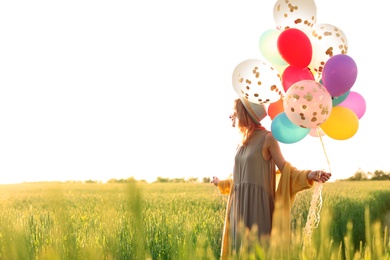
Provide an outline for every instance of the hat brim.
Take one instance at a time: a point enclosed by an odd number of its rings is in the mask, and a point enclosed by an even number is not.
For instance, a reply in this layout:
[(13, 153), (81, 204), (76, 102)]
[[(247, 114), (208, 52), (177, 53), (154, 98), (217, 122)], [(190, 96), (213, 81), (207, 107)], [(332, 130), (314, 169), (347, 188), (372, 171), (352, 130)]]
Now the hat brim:
[(266, 108), (264, 104), (258, 104), (248, 101), (246, 98), (240, 97), (240, 99), (244, 106), (247, 111), (253, 120), (257, 123), (258, 123), (267, 116)]

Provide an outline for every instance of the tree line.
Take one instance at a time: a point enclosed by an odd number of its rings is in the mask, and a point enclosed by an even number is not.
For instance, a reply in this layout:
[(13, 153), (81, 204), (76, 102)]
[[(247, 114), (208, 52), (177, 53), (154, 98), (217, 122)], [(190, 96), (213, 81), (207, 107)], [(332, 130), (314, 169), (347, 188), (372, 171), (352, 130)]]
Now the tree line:
[(385, 172), (381, 170), (377, 170), (372, 173), (373, 172), (365, 172), (361, 170), (358, 170), (354, 175), (346, 179), (346, 180), (353, 181), (360, 181), (379, 180), (390, 180), (390, 172)]
[[(344, 179), (336, 180), (339, 181), (364, 181), (385, 180), (390, 180), (390, 172), (386, 172), (382, 170), (377, 170), (373, 172), (365, 172), (359, 169), (354, 175), (348, 178)], [(170, 178), (159, 177), (152, 183), (210, 183), (211, 179), (210, 177), (204, 177), (200, 180), (199, 178), (194, 177), (190, 177), (186, 179), (184, 178)], [(132, 177), (126, 179), (112, 179), (107, 182), (110, 183), (124, 183), (137, 181), (140, 182), (147, 182), (144, 180), (136, 180)]]

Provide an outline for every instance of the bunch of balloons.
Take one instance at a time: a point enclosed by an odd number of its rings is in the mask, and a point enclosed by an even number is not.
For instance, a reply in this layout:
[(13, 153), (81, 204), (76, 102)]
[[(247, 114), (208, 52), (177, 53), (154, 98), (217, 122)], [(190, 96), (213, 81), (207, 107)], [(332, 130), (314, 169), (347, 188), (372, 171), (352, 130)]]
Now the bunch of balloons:
[(237, 65), (233, 72), (233, 86), (238, 95), (247, 99), (251, 102), (268, 105), (268, 114), (272, 120), (271, 131), (277, 140), (284, 143), (296, 143), (308, 135), (316, 137), (326, 135), (337, 140), (345, 140), (355, 135), (359, 126), (359, 119), (365, 114), (366, 106), (364, 98), (358, 93), (350, 90), (357, 79), (357, 67), (355, 62), (348, 54), (348, 41), (343, 31), (334, 25), (317, 23), (317, 10), (314, 0), (276, 0), (273, 12), (276, 29), (270, 29), (263, 32), (259, 40), (259, 49), (265, 60), (253, 59), (246, 60)]

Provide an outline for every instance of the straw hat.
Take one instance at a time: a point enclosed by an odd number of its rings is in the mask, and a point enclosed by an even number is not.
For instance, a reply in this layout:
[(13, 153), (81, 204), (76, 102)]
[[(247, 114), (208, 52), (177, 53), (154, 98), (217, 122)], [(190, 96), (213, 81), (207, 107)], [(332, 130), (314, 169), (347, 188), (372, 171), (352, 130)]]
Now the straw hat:
[(245, 98), (244, 97), (240, 97), (240, 99), (247, 111), (251, 117), (256, 123), (260, 124), (260, 121), (266, 117), (267, 115), (266, 108), (264, 104), (257, 104), (249, 101)]

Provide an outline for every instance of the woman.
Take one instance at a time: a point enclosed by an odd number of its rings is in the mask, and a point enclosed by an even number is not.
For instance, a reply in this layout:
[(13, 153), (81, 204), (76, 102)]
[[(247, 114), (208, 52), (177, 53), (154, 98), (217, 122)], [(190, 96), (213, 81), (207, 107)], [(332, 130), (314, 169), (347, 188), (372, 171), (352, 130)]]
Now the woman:
[[(290, 225), (289, 214), (296, 192), (313, 187), (313, 181), (327, 182), (332, 174), (319, 171), (299, 171), (284, 159), (277, 140), (273, 137), (272, 133), (264, 128), (260, 122), (267, 114), (264, 106), (250, 102), (246, 98), (235, 99), (233, 112), (230, 116), (233, 127), (237, 127), (242, 137), (241, 142), (237, 149), (233, 172), (233, 180), (220, 180), (214, 176), (211, 182), (218, 187), (221, 194), (229, 194), (222, 244), (222, 258), (232, 254), (236, 254), (242, 245), (246, 231), (257, 232), (258, 240), (269, 240), (272, 233), (277, 229), (278, 242), (289, 243)], [(281, 171), (281, 177), (277, 191), (276, 188), (276, 167)], [(273, 221), (277, 212), (282, 218)]]

